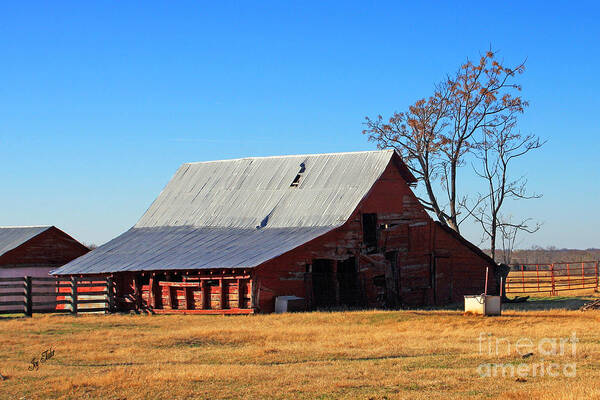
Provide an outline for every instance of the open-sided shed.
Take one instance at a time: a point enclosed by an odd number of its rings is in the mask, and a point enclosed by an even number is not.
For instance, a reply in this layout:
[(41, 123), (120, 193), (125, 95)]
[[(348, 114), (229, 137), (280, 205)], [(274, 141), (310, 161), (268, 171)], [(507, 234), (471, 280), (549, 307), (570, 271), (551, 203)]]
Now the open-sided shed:
[[(308, 309), (337, 306), (364, 307), (440, 304), (459, 301), (464, 294), (480, 293), (483, 289), (486, 267), (495, 267), (493, 260), (456, 233), (433, 222), (410, 189), (416, 180), (394, 150), (364, 152), (249, 158), (184, 164), (133, 228), (90, 253), (54, 271), (58, 275), (112, 276), (115, 281), (119, 309), (146, 308), (158, 312), (215, 313), (273, 312), (275, 297), (291, 295), (304, 298)], [(491, 287), (495, 288), (494, 275), (490, 273)]]

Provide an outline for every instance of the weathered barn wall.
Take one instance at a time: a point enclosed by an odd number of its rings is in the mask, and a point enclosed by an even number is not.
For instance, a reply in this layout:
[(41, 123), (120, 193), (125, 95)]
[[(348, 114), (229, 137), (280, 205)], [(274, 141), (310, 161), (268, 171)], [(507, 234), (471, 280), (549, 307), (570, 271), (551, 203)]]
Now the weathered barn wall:
[[(260, 312), (273, 312), (275, 296), (292, 295), (306, 298), (309, 307), (314, 306), (313, 277), (312, 264), (314, 260), (324, 259), (335, 260), (338, 264), (353, 257), (356, 261), (358, 284), (355, 293), (356, 305), (372, 307), (411, 305), (438, 305), (461, 301), (464, 294), (477, 294), (483, 291), (486, 266), (491, 266), (489, 261), (432, 221), (395, 167), (391, 163), (367, 196), (344, 225), (329, 233), (263, 264), (255, 269), (257, 285), (257, 302)], [(378, 247), (376, 252), (369, 254), (363, 243), (362, 214), (376, 213), (379, 227), (377, 235)], [(496, 287), (490, 270), (490, 288)]]
[(65, 264), (70, 261), (87, 253), (90, 250), (77, 241), (55, 227), (50, 228), (36, 236), (20, 246), (3, 254), (0, 258), (0, 268), (9, 268), (17, 265), (22, 266), (26, 265), (37, 266), (45, 265), (53, 267), (57, 267)]

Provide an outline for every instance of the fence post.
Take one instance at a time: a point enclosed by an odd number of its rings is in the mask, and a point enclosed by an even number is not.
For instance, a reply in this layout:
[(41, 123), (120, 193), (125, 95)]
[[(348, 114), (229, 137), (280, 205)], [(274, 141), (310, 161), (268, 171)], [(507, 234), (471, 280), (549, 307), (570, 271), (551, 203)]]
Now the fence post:
[(550, 272), (551, 270), (551, 294), (552, 296), (556, 296), (555, 283), (554, 264), (552, 262)]
[(32, 280), (31, 276), (26, 276), (25, 279), (25, 315), (29, 317), (33, 316), (32, 315), (33, 308), (32, 289)]
[(596, 291), (598, 291), (599, 285), (599, 280), (598, 261), (595, 264), (595, 273), (596, 287)]
[(77, 302), (78, 298), (77, 277), (73, 276), (71, 278), (71, 301), (72, 311), (71, 309), (72, 314), (77, 315), (78, 310), (78, 306)]

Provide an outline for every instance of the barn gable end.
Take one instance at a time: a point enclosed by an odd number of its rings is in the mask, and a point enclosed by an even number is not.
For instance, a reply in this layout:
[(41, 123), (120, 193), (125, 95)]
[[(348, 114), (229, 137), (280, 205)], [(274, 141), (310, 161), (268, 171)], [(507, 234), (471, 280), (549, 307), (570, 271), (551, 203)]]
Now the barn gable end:
[(25, 276), (48, 277), (49, 271), (63, 265), (88, 252), (88, 248), (61, 230), (53, 226), (37, 226), (33, 227), (0, 227), (0, 277), (21, 277)]

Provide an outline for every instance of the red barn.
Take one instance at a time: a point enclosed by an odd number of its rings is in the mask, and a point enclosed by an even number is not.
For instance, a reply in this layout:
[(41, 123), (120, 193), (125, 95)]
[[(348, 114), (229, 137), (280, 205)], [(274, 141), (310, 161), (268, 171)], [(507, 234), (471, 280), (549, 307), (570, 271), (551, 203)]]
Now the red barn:
[[(439, 305), (461, 301), (464, 294), (478, 294), (483, 291), (486, 267), (496, 268), (496, 264), (480, 250), (453, 231), (433, 221), (410, 189), (417, 181), (394, 150), (363, 152), (253, 158), (184, 164), (133, 228), (97, 249), (55, 271), (56, 275), (110, 276), (114, 279), (119, 309), (150, 309), (154, 312), (217, 313), (273, 312), (277, 296), (295, 296), (303, 298), (307, 309), (334, 307), (385, 307)], [(498, 291), (494, 275), (490, 273), (490, 293)]]
[[(37, 277), (49, 277), (49, 272), (88, 252), (88, 248), (61, 230), (53, 226), (16, 226), (12, 227), (0, 227), (0, 278), (21, 278), (26, 276)], [(21, 301), (23, 296), (4, 296), (1, 301)], [(35, 301), (43, 301), (46, 299), (33, 296)], [(0, 309), (7, 309), (7, 306), (0, 306)], [(9, 292), (16, 292), (12, 288)], [(0, 291), (4, 293), (4, 288)]]
[(61, 230), (53, 226), (13, 226), (11, 227), (0, 227), (0, 277), (21, 277), (25, 276), (40, 277), (48, 277), (50, 270), (57, 268), (88, 252), (88, 248)]

